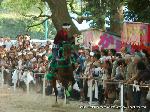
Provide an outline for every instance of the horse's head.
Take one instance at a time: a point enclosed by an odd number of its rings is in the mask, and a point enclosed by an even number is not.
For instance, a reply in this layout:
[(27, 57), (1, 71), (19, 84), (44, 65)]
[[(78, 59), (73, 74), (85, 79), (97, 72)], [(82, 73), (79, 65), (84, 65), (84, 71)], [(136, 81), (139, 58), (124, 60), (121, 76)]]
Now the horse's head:
[(67, 59), (71, 57), (71, 54), (72, 48), (70, 43), (64, 43), (63, 46), (63, 56), (66, 60)]

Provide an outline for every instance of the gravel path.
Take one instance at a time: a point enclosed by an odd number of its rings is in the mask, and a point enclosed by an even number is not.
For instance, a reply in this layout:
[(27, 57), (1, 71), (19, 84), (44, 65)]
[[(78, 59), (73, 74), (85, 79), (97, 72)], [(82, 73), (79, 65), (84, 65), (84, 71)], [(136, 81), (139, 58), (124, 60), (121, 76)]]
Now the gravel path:
[(30, 94), (28, 95), (21, 90), (17, 89), (15, 93), (13, 92), (13, 88), (10, 88), (5, 85), (3, 89), (1, 87), (0, 90), (0, 112), (119, 112), (119, 110), (117, 109), (93, 109), (89, 108), (85, 109), (80, 109), (80, 104), (82, 103), (74, 101), (70, 101), (70, 104), (65, 105), (63, 104), (63, 100), (59, 99), (58, 102), (60, 102), (56, 105), (54, 104), (55, 98), (54, 96), (46, 96), (44, 99), (41, 94), (38, 94), (34, 92), (30, 92)]

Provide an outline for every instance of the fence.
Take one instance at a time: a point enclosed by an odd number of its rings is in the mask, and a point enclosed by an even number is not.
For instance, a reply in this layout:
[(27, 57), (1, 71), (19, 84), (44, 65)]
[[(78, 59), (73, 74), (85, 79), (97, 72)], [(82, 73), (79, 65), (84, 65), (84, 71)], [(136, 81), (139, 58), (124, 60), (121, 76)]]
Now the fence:
[[(30, 71), (28, 70), (23, 72), (23, 75), (21, 77), (23, 78), (20, 78), (20, 73), (23, 71), (17, 69), (13, 70), (12, 79), (12, 83), (14, 84), (13, 88), (15, 93), (18, 81), (23, 80), (24, 80), (25, 84), (26, 84), (27, 94), (29, 94), (30, 87), (30, 83), (31, 81), (35, 81), (35, 78), (32, 79), (32, 76), (30, 75), (32, 75)], [(0, 76), (1, 87), (3, 88), (4, 84), (4, 71), (5, 69), (2, 65), (1, 69)], [(43, 97), (45, 97), (45, 73), (34, 73), (33, 76), (34, 78), (35, 74), (38, 75), (43, 75), (44, 76), (43, 79), (43, 87), (42, 94), (43, 92)], [(36, 82), (35, 83), (36, 85)]]
[[(124, 85), (136, 86), (134, 85), (136, 84), (130, 84), (124, 83), (117, 81), (113, 82), (112, 80), (111, 82), (109, 81), (105, 83), (110, 84), (115, 84), (120, 85), (120, 112), (124, 112)], [(27, 69), (26, 74), (24, 74), (26, 77), (26, 82), (27, 94), (29, 94), (30, 87), (29, 85), (31, 81), (30, 73), (32, 73), (28, 70)], [(44, 75), (43, 79), (43, 83), (42, 88), (43, 86), (42, 94), (43, 92), (43, 99), (45, 96), (45, 78), (46, 74), (44, 73), (34, 73), (33, 76), (35, 76), (35, 74), (38, 75)], [(1, 69), (0, 78), (1, 86), (3, 89), (4, 83), (4, 71), (5, 69), (2, 65)], [(90, 92), (90, 100), (89, 105), (92, 106), (92, 95), (93, 97), (92, 92), (92, 87), (93, 83), (92, 85), (92, 80), (96, 80), (94, 79), (93, 78), (90, 82), (90, 88), (89, 86)], [(16, 72), (17, 77), (16, 75), (16, 77), (11, 77), (15, 79), (13, 79), (14, 87), (14, 93), (16, 90), (16, 86), (18, 79), (19, 81), (19, 75), (18, 77), (19, 69), (17, 74)], [(137, 86), (145, 88), (150, 88), (150, 85), (148, 84), (146, 85), (137, 85)]]

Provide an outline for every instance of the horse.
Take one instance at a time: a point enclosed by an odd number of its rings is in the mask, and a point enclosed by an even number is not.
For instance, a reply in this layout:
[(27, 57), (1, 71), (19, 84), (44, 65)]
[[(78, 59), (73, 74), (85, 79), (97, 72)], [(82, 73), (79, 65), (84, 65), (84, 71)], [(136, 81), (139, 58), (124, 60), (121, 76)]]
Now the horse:
[(63, 43), (63, 44), (62, 48), (59, 49), (61, 53), (61, 58), (57, 59), (52, 58), (53, 56), (52, 54), (51, 56), (49, 70), (49, 76), (52, 78), (49, 78), (51, 86), (54, 90), (56, 98), (56, 103), (58, 103), (57, 101), (58, 91), (56, 85), (56, 81), (57, 81), (62, 84), (63, 88), (64, 86), (64, 91), (65, 99), (64, 103), (67, 104), (67, 98), (68, 88), (70, 84), (72, 88), (75, 82), (73, 74), (74, 68), (75, 70), (73, 59), (72, 61), (71, 55), (73, 50), (70, 43)]

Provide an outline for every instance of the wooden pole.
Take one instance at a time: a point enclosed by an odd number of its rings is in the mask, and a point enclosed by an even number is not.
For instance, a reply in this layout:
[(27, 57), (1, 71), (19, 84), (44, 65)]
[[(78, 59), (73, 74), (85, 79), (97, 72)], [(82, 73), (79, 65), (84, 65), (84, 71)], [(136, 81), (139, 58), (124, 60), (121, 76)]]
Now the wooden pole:
[(124, 97), (123, 92), (123, 84), (121, 84), (121, 90), (120, 94), (121, 92), (120, 96), (121, 94), (120, 98), (121, 104), (121, 108), (120, 112), (124, 112), (123, 107), (124, 109), (124, 105), (123, 102), (124, 98), (122, 97)]
[(45, 80), (46, 74), (44, 74), (43, 83), (43, 98), (45, 98)]
[(90, 106), (92, 106), (92, 78), (90, 81), (90, 85), (89, 90), (90, 88), (89, 92), (90, 90)]
[(4, 86), (4, 67), (2, 65), (1, 70), (1, 82), (2, 80), (1, 85), (3, 89)]
[(27, 85), (26, 83), (27, 87), (27, 94), (29, 94), (29, 71), (27, 71)]

